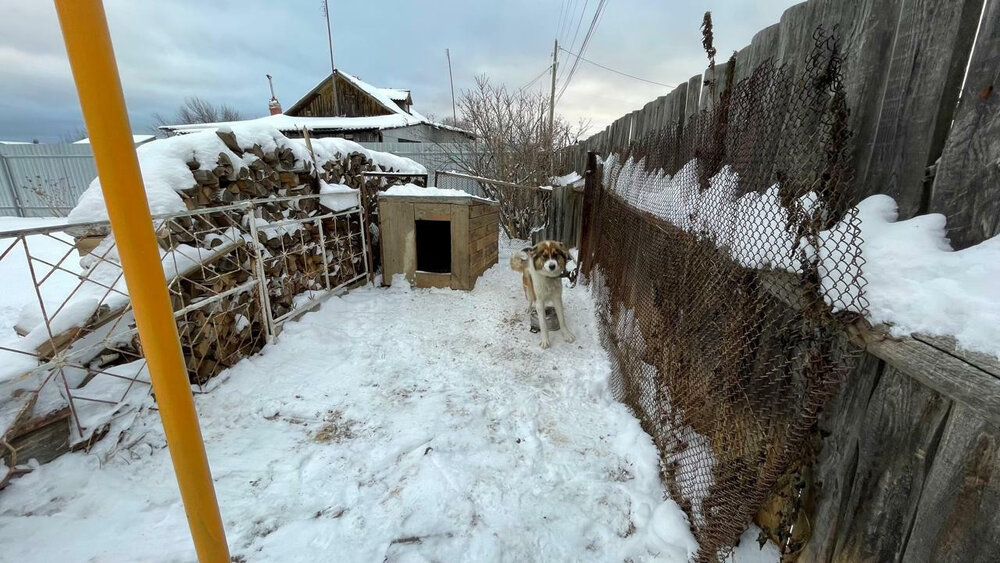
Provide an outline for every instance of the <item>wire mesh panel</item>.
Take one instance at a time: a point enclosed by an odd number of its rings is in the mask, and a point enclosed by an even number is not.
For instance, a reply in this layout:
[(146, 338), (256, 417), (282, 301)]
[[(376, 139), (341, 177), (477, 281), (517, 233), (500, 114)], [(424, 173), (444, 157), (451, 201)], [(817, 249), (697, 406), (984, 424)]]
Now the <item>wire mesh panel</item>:
[[(34, 442), (24, 434), (41, 424), (69, 422), (64, 446), (82, 447), (106, 432), (112, 418), (145, 400), (151, 388), (114, 237), (106, 222), (42, 227), (0, 234), (0, 265), (11, 275), (9, 296), (0, 297), (0, 391), (0, 451), (7, 471), (0, 475), (0, 485), (19, 469), (18, 450)], [(330, 295), (368, 277), (367, 248), (360, 204), (337, 212), (323, 205), (322, 194), (257, 200), (154, 218), (154, 225), (166, 281), (190, 380), (197, 390), (219, 372), (258, 350), (278, 334), (282, 323), (311, 308)]]
[[(801, 76), (791, 77), (787, 68), (764, 62), (747, 78), (728, 87), (710, 109), (648, 135), (603, 162), (602, 185), (588, 193), (583, 269), (597, 298), (602, 340), (613, 358), (613, 389), (634, 410), (660, 449), (662, 473), (672, 495), (684, 508), (700, 545), (699, 560), (710, 561), (727, 554), (773, 489), (781, 474), (808, 453), (818, 414), (848, 371), (857, 353), (848, 342), (843, 328), (865, 312), (858, 221), (850, 204), (853, 173), (849, 164), (847, 118), (836, 40), (818, 29), (814, 49)], [(778, 534), (787, 539), (789, 525)]]

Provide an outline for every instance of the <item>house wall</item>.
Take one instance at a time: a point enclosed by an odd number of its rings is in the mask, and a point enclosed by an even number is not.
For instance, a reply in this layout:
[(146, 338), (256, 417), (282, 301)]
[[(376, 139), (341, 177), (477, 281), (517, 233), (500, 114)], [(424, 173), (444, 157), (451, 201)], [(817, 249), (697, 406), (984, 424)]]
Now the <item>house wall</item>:
[[(373, 99), (366, 93), (338, 74), (337, 79), (337, 97), (340, 115), (351, 117), (364, 117), (386, 115), (391, 115), (391, 112)], [(312, 93), (309, 102), (298, 108), (291, 108), (286, 114), (291, 116), (312, 117), (334, 117), (332, 102), (333, 98), (331, 84), (326, 80), (316, 91)]]

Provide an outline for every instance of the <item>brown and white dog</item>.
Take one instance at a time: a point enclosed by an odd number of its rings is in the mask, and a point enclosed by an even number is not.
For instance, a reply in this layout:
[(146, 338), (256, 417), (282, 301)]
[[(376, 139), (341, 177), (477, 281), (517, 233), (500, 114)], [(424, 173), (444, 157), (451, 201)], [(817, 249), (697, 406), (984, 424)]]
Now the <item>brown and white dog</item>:
[(545, 307), (548, 302), (554, 307), (565, 342), (572, 343), (576, 339), (566, 323), (562, 299), (562, 277), (570, 257), (568, 252), (561, 242), (548, 240), (540, 242), (513, 255), (510, 260), (510, 265), (513, 270), (522, 272), (522, 284), (529, 307), (533, 306), (539, 319), (538, 323), (542, 334), (541, 347), (546, 349), (550, 346), (547, 323), (545, 321)]

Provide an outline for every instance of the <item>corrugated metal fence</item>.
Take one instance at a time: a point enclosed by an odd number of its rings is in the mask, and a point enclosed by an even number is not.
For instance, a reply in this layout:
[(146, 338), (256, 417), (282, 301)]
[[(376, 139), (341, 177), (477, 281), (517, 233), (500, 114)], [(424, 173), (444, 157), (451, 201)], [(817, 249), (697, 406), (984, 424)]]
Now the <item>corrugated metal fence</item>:
[(54, 216), (65, 215), (75, 204), (80, 195), (97, 175), (90, 145), (56, 144), (27, 144), (23, 145), (0, 145), (0, 215), (19, 216)]
[[(44, 144), (0, 145), (0, 215), (15, 216), (65, 216), (75, 205), (80, 196), (97, 174), (90, 145)], [(438, 145), (434, 144), (393, 142), (389, 143), (360, 143), (367, 149), (390, 153), (411, 159), (423, 165), (430, 171), (455, 169), (454, 160), (471, 153), (476, 145), (470, 143)]]

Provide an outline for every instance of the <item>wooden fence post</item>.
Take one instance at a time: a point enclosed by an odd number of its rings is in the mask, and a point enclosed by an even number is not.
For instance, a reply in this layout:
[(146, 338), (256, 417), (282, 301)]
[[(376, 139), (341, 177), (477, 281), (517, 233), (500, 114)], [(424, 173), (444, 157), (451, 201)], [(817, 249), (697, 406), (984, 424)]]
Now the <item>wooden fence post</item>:
[(592, 151), (587, 153), (587, 163), (584, 176), (585, 180), (582, 211), (582, 218), (580, 230), (580, 245), (578, 251), (577, 267), (579, 272), (583, 273), (589, 277), (592, 258), (591, 254), (592, 234), (591, 236), (592, 223), (591, 219), (596, 201), (601, 180), (598, 174), (597, 153)]

